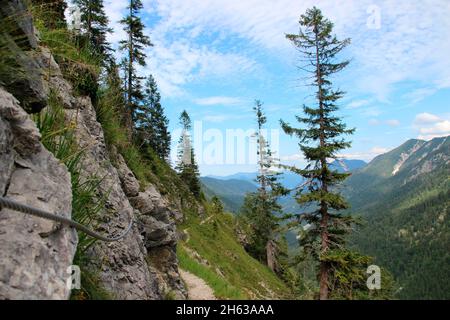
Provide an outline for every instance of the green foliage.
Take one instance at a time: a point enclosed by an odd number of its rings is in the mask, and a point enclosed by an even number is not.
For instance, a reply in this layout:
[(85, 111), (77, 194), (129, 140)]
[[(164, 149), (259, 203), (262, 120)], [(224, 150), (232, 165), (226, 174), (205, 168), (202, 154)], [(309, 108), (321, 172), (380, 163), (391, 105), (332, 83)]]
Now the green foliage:
[(48, 12), (35, 8), (32, 8), (34, 20), (34, 24), (39, 31), (40, 38), (43, 45), (47, 46), (61, 69), (65, 78), (71, 82), (78, 93), (88, 95), (95, 101), (98, 87), (98, 79), (101, 68), (102, 59), (84, 38), (69, 30), (65, 27), (56, 28), (48, 27), (45, 22), (48, 20)]
[(130, 146), (129, 136), (125, 127), (124, 120), (122, 117), (125, 104), (122, 88), (117, 66), (113, 64), (108, 71), (106, 83), (98, 92), (98, 102), (94, 105), (96, 112), (97, 120), (101, 123), (107, 146), (110, 148), (114, 146), (121, 150), (125, 150)]
[(178, 161), (176, 167), (176, 169), (181, 180), (188, 186), (190, 190), (197, 198), (204, 199), (204, 196), (201, 191), (201, 186), (199, 177), (200, 175), (198, 166), (196, 162), (195, 155), (190, 135), (191, 124), (191, 120), (185, 109), (180, 116), (180, 124), (182, 125), (183, 129), (179, 142), (178, 151)]
[(347, 178), (348, 174), (340, 173), (336, 170), (331, 169), (328, 163), (328, 159), (336, 159), (338, 152), (351, 145), (340, 136), (352, 134), (355, 129), (347, 129), (346, 125), (334, 114), (338, 109), (338, 101), (343, 97), (344, 92), (333, 89), (331, 77), (342, 70), (348, 65), (348, 61), (336, 62), (336, 56), (350, 43), (350, 39), (338, 40), (333, 33), (333, 24), (323, 16), (320, 10), (314, 7), (301, 16), (299, 21), (300, 27), (299, 33), (286, 35), (287, 39), (291, 41), (301, 54), (306, 66), (302, 70), (312, 78), (310, 85), (316, 89), (313, 106), (303, 106), (303, 116), (296, 116), (297, 121), (307, 128), (296, 128), (281, 120), (282, 129), (288, 134), (296, 136), (299, 140), (299, 146), (308, 163), (305, 169), (290, 168), (305, 179), (306, 183), (297, 189), (296, 199), (299, 204), (305, 205), (309, 212), (298, 214), (298, 221), (313, 226), (308, 233), (301, 241), (302, 247), (320, 261), (320, 299), (327, 299), (329, 295), (329, 284), (330, 266), (327, 261), (319, 258), (329, 251), (335, 250), (345, 244), (345, 235), (351, 231), (353, 222), (350, 216), (343, 217), (338, 211), (348, 208), (347, 204), (343, 197), (336, 191), (335, 186)]
[(138, 144), (145, 148), (151, 148), (162, 160), (168, 160), (170, 149), (171, 136), (168, 127), (168, 118), (164, 115), (164, 111), (160, 101), (161, 97), (155, 80), (151, 74), (147, 80), (145, 90), (144, 100), (142, 104), (138, 106), (135, 112), (135, 127)]
[(391, 299), (393, 296), (394, 287), (391, 274), (384, 270), (381, 274), (381, 279), (384, 280), (381, 284), (381, 289), (372, 291), (368, 289), (366, 282), (368, 277), (366, 272), (367, 268), (371, 263), (373, 258), (359, 254), (355, 251), (344, 249), (337, 249), (328, 252), (320, 257), (321, 261), (325, 261), (328, 265), (330, 269), (329, 286), (331, 294), (330, 297), (334, 299), (358, 300), (367, 299)]
[(213, 214), (216, 214), (223, 213), (224, 209), (223, 203), (222, 202), (217, 196), (213, 196), (211, 200), (211, 209)]
[(399, 188), (395, 194), (387, 195), (382, 201), (378, 198), (369, 199), (370, 203), (377, 201), (377, 207), (362, 208), (360, 212), (366, 216), (367, 222), (352, 238), (352, 243), (363, 252), (375, 256), (377, 263), (384, 266), (390, 270), (402, 289), (398, 292), (398, 297), (404, 299), (448, 299), (450, 274), (448, 267), (450, 260), (450, 256), (448, 248), (450, 243), (450, 226), (448, 217), (450, 213), (450, 207), (448, 199), (450, 199), (450, 183), (442, 180), (449, 167), (440, 169), (428, 176), (423, 176), (411, 183)]
[[(450, 243), (449, 205), (450, 194), (449, 165), (445, 160), (450, 154), (450, 140), (447, 136), (429, 141), (409, 140), (399, 147), (374, 159), (365, 168), (354, 173), (346, 182), (345, 193), (352, 205), (351, 213), (363, 216), (367, 221), (351, 238), (351, 243), (361, 252), (375, 257), (375, 263), (388, 269), (393, 275), (400, 288), (397, 297), (403, 299), (448, 299), (450, 290), (449, 284), (450, 274), (448, 266), (450, 259), (448, 248)], [(404, 154), (409, 155), (398, 171), (393, 174), (397, 164)]]
[[(95, 273), (88, 269), (83, 269), (82, 273), (81, 282), (81, 290), (73, 290), (71, 294), (70, 300), (113, 300), (114, 296), (109, 292), (106, 289), (102, 288), (99, 276)], [(89, 262), (88, 260), (84, 261), (74, 260), (77, 265), (82, 265)]]
[(248, 194), (244, 201), (244, 205), (240, 212), (245, 221), (249, 224), (251, 229), (250, 240), (247, 249), (251, 255), (260, 261), (267, 264), (272, 270), (280, 274), (283, 272), (277, 257), (282, 255), (278, 241), (281, 237), (280, 233), (281, 223), (284, 217), (281, 205), (278, 204), (278, 198), (288, 192), (281, 184), (278, 180), (280, 173), (274, 170), (276, 165), (275, 160), (272, 155), (269, 145), (262, 133), (263, 127), (267, 120), (262, 107), (262, 103), (256, 100), (254, 110), (256, 114), (258, 128), (256, 134), (258, 147), (257, 152), (259, 168), (259, 173), (256, 180), (259, 184), (259, 188), (257, 192)]
[(104, 58), (106, 63), (106, 59), (110, 60), (110, 53), (111, 49), (106, 39), (107, 33), (111, 33), (112, 29), (108, 27), (108, 19), (104, 10), (103, 0), (74, 0), (73, 3), (77, 5), (81, 13), (81, 19), (83, 31), (84, 32), (93, 51), (100, 57)]
[[(79, 148), (74, 135), (74, 129), (72, 121), (66, 121), (63, 108), (54, 93), (51, 93), (48, 102), (48, 107), (33, 117), (42, 136), (41, 140), (46, 149), (48, 150), (66, 166), (71, 175), (72, 191), (72, 219), (82, 224), (87, 226), (91, 225), (96, 216), (104, 207), (104, 198), (99, 198), (96, 193), (101, 181), (97, 176), (91, 176), (87, 178), (82, 178), (83, 173), (82, 160), (84, 152)], [(103, 293), (104, 290), (99, 286), (96, 277), (88, 267), (88, 260), (85, 255), (85, 251), (96, 241), (79, 231), (78, 236), (79, 239), (76, 254), (73, 262), (81, 267), (83, 274), (83, 288), (82, 292), (74, 292), (74, 296), (97, 298), (103, 297), (107, 298)]]
[(31, 3), (34, 10), (38, 15), (44, 19), (42, 21), (47, 29), (65, 29), (67, 26), (65, 19), (65, 11), (67, 8), (67, 4), (65, 0), (31, 0)]
[[(138, 76), (136, 69), (136, 64), (140, 66), (145, 66), (146, 64), (145, 60), (146, 56), (145, 52), (145, 48), (152, 45), (149, 37), (144, 34), (144, 25), (141, 19), (138, 15), (143, 6), (141, 0), (129, 0), (128, 15), (119, 22), (124, 25), (124, 30), (127, 35), (127, 39), (120, 41), (120, 50), (125, 51), (126, 57), (123, 61), (123, 65), (125, 76), (127, 109), (130, 119), (128, 120), (135, 122), (135, 112), (139, 107), (142, 102), (143, 94), (141, 83), (142, 77)], [(132, 125), (131, 122), (127, 125)]]
[(214, 195), (218, 196), (220, 198), (224, 205), (225, 210), (229, 212), (238, 213), (244, 202), (245, 195), (250, 192), (255, 192), (258, 188), (252, 183), (247, 181), (235, 179), (225, 180), (217, 179), (209, 177), (201, 177), (200, 179), (202, 186), (202, 190), (208, 200), (211, 200)]
[[(228, 295), (215, 292), (219, 298), (260, 299), (274, 298), (279, 299), (293, 297), (289, 288), (268, 268), (250, 256), (236, 239), (235, 230), (236, 219), (230, 214), (218, 213), (210, 204), (205, 204), (207, 211), (206, 216), (200, 217), (196, 212), (185, 211), (185, 222), (178, 228), (184, 229), (188, 236), (187, 241), (178, 243), (180, 259), (181, 266), (203, 279), (214, 289), (214, 282), (217, 277), (228, 285), (220, 284), (220, 286), (227, 288), (233, 288), (239, 291)], [(183, 264), (183, 254), (189, 256), (190, 260), (194, 259), (195, 265), (200, 265), (201, 271), (196, 271), (194, 266), (190, 269)], [(202, 265), (190, 252), (195, 252), (203, 259), (208, 260), (208, 266)], [(207, 272), (213, 275), (205, 276)]]
[(23, 51), (20, 46), (21, 42), (26, 42), (26, 37), (11, 36), (16, 32), (16, 26), (15, 17), (4, 13), (0, 9), (0, 26), (1, 24), (0, 33), (0, 84), (3, 85), (8, 82), (13, 78), (18, 79), (23, 78), (24, 71), (18, 62), (18, 58), (24, 55)]
[(149, 147), (136, 146), (130, 138), (130, 127), (128, 127), (124, 112), (126, 105), (122, 83), (118, 73), (118, 66), (112, 64), (108, 69), (105, 84), (101, 88), (98, 94), (98, 102), (94, 105), (96, 110), (97, 120), (101, 123), (103, 130), (107, 146), (110, 151), (110, 156), (113, 163), (116, 159), (114, 157), (117, 152), (122, 155), (127, 165), (132, 171), (140, 182), (141, 188), (145, 188), (148, 183), (155, 185), (161, 193), (168, 196), (170, 200), (177, 201), (181, 198), (181, 205), (183, 209), (189, 209), (196, 206), (196, 201), (186, 185), (182, 182), (174, 170)]

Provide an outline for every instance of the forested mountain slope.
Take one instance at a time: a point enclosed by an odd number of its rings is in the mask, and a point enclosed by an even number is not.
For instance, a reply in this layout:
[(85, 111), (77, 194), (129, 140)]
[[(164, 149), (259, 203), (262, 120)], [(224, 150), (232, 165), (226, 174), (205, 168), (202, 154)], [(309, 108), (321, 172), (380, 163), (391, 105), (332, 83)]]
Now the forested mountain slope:
[(430, 141), (410, 140), (399, 147), (376, 158), (364, 168), (353, 174), (345, 183), (344, 191), (352, 205), (351, 213), (364, 216), (366, 223), (353, 237), (353, 243), (365, 253), (374, 256), (379, 264), (384, 266), (393, 273), (402, 289), (398, 293), (400, 298), (423, 299), (448, 299), (450, 291), (450, 236), (449, 214), (450, 208), (450, 137), (434, 138)]
[(255, 184), (248, 181), (242, 180), (233, 179), (227, 180), (221, 180), (209, 177), (202, 177), (201, 180), (205, 194), (209, 199), (215, 195), (219, 197), (223, 202), (225, 209), (231, 212), (237, 213), (242, 205), (243, 204), (246, 193), (256, 191), (257, 188)]

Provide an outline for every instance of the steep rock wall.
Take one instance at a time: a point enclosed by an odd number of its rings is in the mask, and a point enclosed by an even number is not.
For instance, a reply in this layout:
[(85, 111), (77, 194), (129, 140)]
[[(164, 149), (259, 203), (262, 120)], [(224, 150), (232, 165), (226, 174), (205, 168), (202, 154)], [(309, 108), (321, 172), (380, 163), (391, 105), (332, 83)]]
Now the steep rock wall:
[[(168, 201), (150, 184), (143, 189), (118, 152), (111, 155), (106, 147), (102, 128), (96, 119), (96, 114), (90, 98), (76, 95), (47, 48), (41, 47), (35, 33), (30, 15), (26, 14), (26, 8), (22, 0), (2, 2), (0, 17), (19, 16), (15, 30), (20, 36), (18, 63), (28, 71), (17, 78), (12, 73), (8, 79), (2, 79), (5, 88), (0, 88), (0, 194), (51, 212), (63, 214), (70, 218), (71, 206), (71, 181), (67, 169), (42, 146), (37, 128), (26, 112), (38, 112), (47, 106), (48, 93), (53, 92), (63, 107), (67, 123), (74, 127), (77, 141), (84, 152), (83, 161), (83, 178), (88, 179), (94, 176), (101, 179), (96, 195), (105, 199), (105, 204), (94, 224), (95, 230), (106, 235), (115, 236), (127, 227), (131, 215), (135, 223), (130, 233), (120, 241), (108, 243), (98, 241), (86, 252), (90, 260), (89, 266), (99, 277), (101, 286), (115, 299), (163, 299), (167, 295), (181, 299), (186, 298), (186, 291), (179, 275), (176, 254), (176, 221), (181, 219), (180, 211), (171, 209)], [(46, 220), (3, 209), (0, 213), (0, 299), (68, 299), (70, 292), (66, 285), (67, 269), (72, 263), (77, 244), (77, 236), (75, 231)]]
[[(68, 277), (67, 268), (71, 265), (76, 250), (77, 236), (75, 231), (66, 227), (60, 227), (58, 223), (2, 208), (0, 212), (0, 299), (67, 299), (71, 292), (65, 283)], [(0, 194), (17, 201), (37, 208), (63, 215), (70, 218), (72, 196), (70, 175), (65, 167), (39, 143), (40, 134), (34, 123), (13, 96), (0, 87)]]

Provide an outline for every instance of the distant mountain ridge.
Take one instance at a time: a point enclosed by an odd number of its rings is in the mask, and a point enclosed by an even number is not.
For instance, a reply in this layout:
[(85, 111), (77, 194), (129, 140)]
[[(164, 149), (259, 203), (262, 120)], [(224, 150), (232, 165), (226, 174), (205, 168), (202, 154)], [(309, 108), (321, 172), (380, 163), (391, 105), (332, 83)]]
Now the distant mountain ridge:
[[(249, 192), (253, 192), (257, 190), (257, 184), (256, 180), (258, 173), (256, 172), (243, 172), (225, 176), (210, 176), (202, 177), (201, 181), (203, 185), (203, 189), (207, 197), (218, 196), (224, 202), (225, 208), (229, 211), (236, 213), (240, 208), (244, 202), (245, 194)], [(355, 170), (360, 169), (367, 165), (367, 163), (361, 160), (353, 160), (344, 159), (337, 161), (333, 161), (330, 165), (333, 169), (342, 172), (351, 172)], [(302, 182), (302, 178), (296, 174), (286, 170), (280, 177), (280, 180), (286, 188), (292, 189), (301, 184)], [(282, 204), (288, 209), (296, 206), (296, 201), (289, 196), (281, 200)]]
[(231, 179), (227, 180), (220, 180), (215, 178), (207, 177), (201, 177), (200, 179), (202, 184), (203, 190), (207, 198), (211, 198), (215, 195), (219, 197), (222, 201), (224, 205), (226, 211), (237, 213), (244, 201), (245, 196), (247, 193), (256, 191), (258, 187), (254, 183), (244, 180)]

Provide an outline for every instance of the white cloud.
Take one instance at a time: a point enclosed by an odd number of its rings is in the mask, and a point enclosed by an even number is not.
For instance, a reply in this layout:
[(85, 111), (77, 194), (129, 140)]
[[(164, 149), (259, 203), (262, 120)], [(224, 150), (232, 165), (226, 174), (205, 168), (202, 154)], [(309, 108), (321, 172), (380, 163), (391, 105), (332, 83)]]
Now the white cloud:
[(417, 115), (416, 116), (414, 122), (416, 125), (431, 124), (438, 122), (442, 119), (441, 118), (433, 114), (428, 113), (424, 112), (426, 113), (421, 113)]
[(236, 105), (242, 103), (242, 99), (240, 98), (235, 97), (219, 96), (212, 96), (214, 97), (201, 98), (195, 99), (194, 102), (199, 105), (207, 106), (218, 105)]
[(395, 127), (400, 125), (400, 121), (396, 119), (392, 119), (385, 121), (385, 124), (392, 127)]
[(365, 109), (361, 112), (362, 117), (363, 116), (368, 117), (376, 117), (382, 114), (382, 111), (377, 107), (370, 107)]
[[(377, 1), (381, 15), (381, 28), (377, 30), (370, 30), (354, 33), (352, 50), (355, 60), (360, 65), (356, 78), (362, 89), (372, 91), (381, 100), (386, 100), (394, 90), (395, 84), (404, 81), (414, 81), (424, 84), (433, 83), (430, 89), (446, 87), (449, 83), (450, 71), (450, 61), (442, 52), (450, 52), (450, 19), (447, 18), (450, 11), (450, 2), (445, 0), (427, 0), (419, 2), (414, 2), (405, 0), (393, 1)], [(411, 98), (417, 101), (420, 97), (430, 92), (421, 91)]]
[(202, 121), (214, 123), (221, 123), (225, 121), (245, 119), (252, 115), (249, 114), (209, 114), (211, 115), (207, 115), (203, 116)]
[(370, 153), (376, 155), (387, 153), (387, 152), (391, 150), (389, 148), (381, 147), (372, 147), (374, 148), (370, 149)]
[(167, 43), (166, 41), (157, 38), (153, 41), (155, 46), (148, 50), (148, 71), (154, 74), (160, 86), (163, 96), (176, 96), (185, 93), (184, 86), (195, 81), (206, 81), (211, 78), (216, 79), (231, 78), (241, 72), (250, 72), (256, 68), (254, 61), (242, 55), (231, 53), (222, 53), (206, 46), (201, 46), (184, 41)]
[(347, 105), (347, 109), (354, 109), (359, 108), (366, 105), (370, 103), (370, 101), (368, 100), (356, 100), (351, 102)]
[(446, 118), (440, 117), (436, 115), (428, 113), (422, 113), (417, 115), (413, 123), (413, 126), (419, 133), (418, 139), (429, 140), (437, 137), (450, 136), (450, 118)]
[(128, 2), (126, 1), (108, 0), (104, 1), (105, 12), (109, 20), (109, 26), (112, 28), (113, 32), (108, 35), (108, 41), (116, 45), (120, 40), (126, 39), (126, 34), (123, 30), (123, 26), (118, 22), (125, 16), (125, 12)]
[(359, 160), (370, 161), (377, 156), (388, 152), (392, 149), (383, 147), (376, 146), (366, 151), (356, 152), (343, 153), (339, 155), (339, 157), (347, 159), (355, 159)]
[[(349, 36), (353, 41), (347, 52), (353, 58), (348, 77), (354, 85), (353, 90), (371, 93), (380, 100), (388, 101), (399, 82), (414, 81), (427, 88), (411, 94), (410, 98), (414, 103), (438, 89), (450, 87), (450, 60), (447, 55), (450, 50), (450, 20), (448, 16), (450, 0), (425, 0), (418, 2), (407, 0), (382, 0), (375, 2), (381, 13), (380, 29), (370, 29), (367, 24), (370, 14), (366, 10), (373, 4), (373, 0), (305, 0), (301, 1), (285, 0), (189, 0), (144, 0), (145, 10), (158, 18), (150, 31), (155, 47), (150, 50), (150, 71), (155, 73), (165, 93), (170, 95), (182, 92), (186, 84), (193, 80), (210, 76), (225, 77), (256, 66), (252, 56), (253, 52), (272, 53), (271, 58), (283, 60), (290, 64), (295, 62), (296, 54), (283, 34), (298, 31), (298, 16), (313, 5), (320, 7), (335, 24), (337, 33), (341, 38)], [(117, 22), (122, 16), (128, 1), (105, 0), (106, 13), (110, 18), (114, 32), (109, 38), (113, 43), (125, 38), (122, 28)], [(245, 39), (248, 48), (233, 47), (234, 42)], [(200, 40), (202, 36), (209, 40)]]
[(202, 120), (206, 122), (219, 123), (223, 122), (227, 120), (229, 120), (228, 116), (224, 115), (206, 115), (208, 116), (204, 116)]
[(422, 88), (415, 90), (405, 95), (405, 98), (409, 99), (413, 103), (417, 103), (421, 101), (427, 97), (432, 95), (438, 91), (438, 88)]
[(396, 127), (400, 125), (400, 121), (396, 119), (391, 119), (383, 121), (380, 120), (375, 118), (371, 118), (368, 123), (372, 126), (385, 125), (392, 127)]

